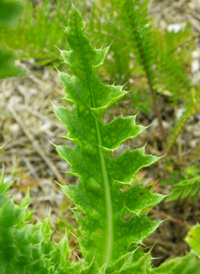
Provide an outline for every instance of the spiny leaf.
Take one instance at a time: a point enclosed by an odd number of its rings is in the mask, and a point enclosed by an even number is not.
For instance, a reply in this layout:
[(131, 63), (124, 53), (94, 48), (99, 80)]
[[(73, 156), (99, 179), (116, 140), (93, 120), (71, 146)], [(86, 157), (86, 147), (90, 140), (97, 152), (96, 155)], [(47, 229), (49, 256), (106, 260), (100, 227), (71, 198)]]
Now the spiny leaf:
[[(90, 264), (94, 259), (98, 266), (108, 265), (121, 257), (126, 255), (131, 244), (141, 243), (143, 239), (156, 229), (159, 223), (148, 219), (145, 210), (161, 201), (163, 197), (139, 186), (130, 186), (130, 183), (138, 170), (155, 162), (159, 158), (149, 155), (145, 155), (144, 149), (127, 150), (116, 158), (111, 157), (110, 152), (117, 150), (123, 142), (140, 134), (145, 128), (135, 124), (135, 116), (125, 118), (121, 116), (104, 125), (102, 118), (106, 109), (124, 96), (127, 92), (123, 90), (123, 87), (103, 84), (97, 74), (97, 69), (103, 62), (107, 49), (95, 50), (83, 32), (85, 24), (76, 8), (72, 7), (69, 17), (69, 22), (66, 32), (67, 38), (71, 51), (61, 51), (61, 54), (75, 76), (59, 72), (59, 77), (66, 90), (66, 100), (74, 106), (70, 109), (55, 107), (55, 114), (67, 129), (67, 138), (76, 144), (74, 148), (67, 146), (57, 146), (58, 154), (72, 167), (70, 173), (79, 178), (78, 186), (62, 186), (63, 192), (73, 200), (78, 211), (82, 211), (84, 215), (79, 212), (75, 213), (80, 227), (81, 235), (79, 239), (82, 255)], [(122, 186), (127, 184), (131, 187), (126, 191), (122, 191)], [(126, 214), (131, 214), (129, 219), (125, 220)]]
[[(22, 273), (27, 274), (35, 273), (48, 274), (64, 274), (68, 273), (67, 269), (70, 263), (65, 259), (68, 254), (67, 238), (65, 236), (59, 244), (51, 244), (51, 238), (52, 232), (49, 226), (49, 222), (47, 220), (42, 224), (38, 223), (33, 226), (28, 223), (32, 214), (27, 208), (28, 196), (20, 206), (15, 205), (12, 199), (7, 200), (5, 195), (0, 195), (0, 273), (5, 274), (18, 274)], [(54, 256), (55, 252), (58, 260), (54, 261)]]

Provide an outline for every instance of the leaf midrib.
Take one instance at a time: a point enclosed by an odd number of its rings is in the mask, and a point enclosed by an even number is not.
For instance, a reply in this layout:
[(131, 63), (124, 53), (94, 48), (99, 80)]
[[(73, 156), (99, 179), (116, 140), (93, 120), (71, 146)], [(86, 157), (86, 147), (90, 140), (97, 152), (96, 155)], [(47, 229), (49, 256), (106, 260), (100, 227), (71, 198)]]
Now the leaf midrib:
[[(111, 260), (112, 255), (113, 239), (113, 222), (112, 203), (110, 189), (109, 181), (107, 171), (105, 160), (104, 156), (101, 149), (102, 143), (102, 139), (100, 130), (98, 122), (96, 118), (94, 117), (95, 121), (95, 125), (97, 134), (97, 143), (98, 143), (100, 159), (103, 178), (103, 180), (105, 191), (106, 211), (106, 225), (107, 223), (106, 230), (106, 238), (104, 250), (105, 250), (104, 259), (102, 264), (109, 264)], [(93, 88), (90, 77), (89, 70), (89, 66), (87, 61), (85, 57), (86, 55), (84, 51), (83, 54), (83, 58), (86, 72), (87, 80), (90, 92), (92, 99), (92, 107), (95, 108), (95, 102)], [(78, 35), (80, 40), (79, 31), (77, 30)]]

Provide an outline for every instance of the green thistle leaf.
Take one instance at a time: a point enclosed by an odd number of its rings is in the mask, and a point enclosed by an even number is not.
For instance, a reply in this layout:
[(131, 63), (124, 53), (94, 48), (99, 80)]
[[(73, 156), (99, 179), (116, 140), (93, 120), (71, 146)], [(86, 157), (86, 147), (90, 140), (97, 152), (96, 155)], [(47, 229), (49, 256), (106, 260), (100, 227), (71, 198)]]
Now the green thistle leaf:
[[(145, 128), (135, 124), (136, 117), (119, 117), (107, 124), (103, 123), (102, 117), (106, 109), (123, 97), (127, 92), (120, 86), (106, 85), (98, 78), (97, 69), (103, 62), (108, 48), (99, 50), (93, 49), (88, 39), (83, 32), (85, 25), (80, 14), (75, 7), (72, 7), (69, 18), (69, 23), (66, 32), (71, 51), (61, 51), (64, 60), (69, 66), (74, 76), (59, 72), (59, 77), (66, 90), (66, 101), (74, 105), (71, 110), (63, 107), (55, 107), (55, 113), (58, 119), (65, 125), (68, 135), (65, 137), (75, 143), (75, 147), (63, 146), (57, 146), (58, 154), (72, 167), (70, 173), (79, 178), (78, 186), (72, 185), (62, 187), (64, 193), (74, 201), (77, 210), (85, 213), (75, 212), (82, 236), (79, 238), (82, 254), (90, 264), (94, 259), (98, 266), (108, 265), (128, 253), (129, 247), (133, 244), (142, 243), (142, 240), (155, 230), (159, 223), (148, 219), (145, 210), (161, 201), (163, 196), (136, 185), (131, 187), (131, 181), (138, 170), (154, 163), (159, 158), (145, 154), (144, 148), (135, 150), (127, 150), (116, 158), (111, 158), (110, 153), (116, 150), (123, 142), (140, 134)], [(129, 185), (129, 189), (125, 191), (121, 190), (124, 185)], [(125, 220), (127, 214), (130, 214), (130, 218)]]

